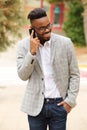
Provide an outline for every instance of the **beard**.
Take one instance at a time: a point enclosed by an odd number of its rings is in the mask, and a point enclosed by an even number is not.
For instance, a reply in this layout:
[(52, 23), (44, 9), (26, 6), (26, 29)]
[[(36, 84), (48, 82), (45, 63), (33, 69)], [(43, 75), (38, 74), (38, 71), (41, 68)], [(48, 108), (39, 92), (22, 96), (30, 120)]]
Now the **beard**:
[(40, 42), (43, 46), (45, 42), (50, 40), (50, 37), (46, 39), (41, 38), (41, 40), (39, 37), (40, 41)]
[(44, 45), (45, 42), (50, 40), (51, 34), (51, 30), (48, 32), (44, 33), (41, 35), (42, 34), (37, 34), (37, 36), (39, 39), (41, 44)]

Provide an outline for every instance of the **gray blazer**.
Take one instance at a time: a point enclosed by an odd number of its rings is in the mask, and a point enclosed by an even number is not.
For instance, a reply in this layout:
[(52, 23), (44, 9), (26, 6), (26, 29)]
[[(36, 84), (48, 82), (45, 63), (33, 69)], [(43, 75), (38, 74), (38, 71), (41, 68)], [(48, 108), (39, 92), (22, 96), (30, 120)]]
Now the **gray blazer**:
[[(54, 78), (55, 82), (59, 89), (60, 93), (64, 100), (66, 102), (72, 107), (74, 107), (76, 103), (76, 99), (79, 89), (79, 82), (80, 80), (79, 71), (76, 58), (73, 47), (73, 44), (69, 38), (52, 33), (51, 36), (51, 64), (53, 68)], [(25, 81), (28, 80), (28, 81), (24, 97), (21, 109), (26, 113), (30, 115), (35, 116), (39, 114), (43, 106), (44, 100), (44, 88), (45, 90), (44, 77), (42, 71), (41, 59), (39, 49), (38, 50), (36, 55), (35, 56), (31, 55), (30, 51), (30, 47), (29, 38), (26, 38), (19, 42), (17, 52), (17, 68), (18, 74), (21, 79)]]

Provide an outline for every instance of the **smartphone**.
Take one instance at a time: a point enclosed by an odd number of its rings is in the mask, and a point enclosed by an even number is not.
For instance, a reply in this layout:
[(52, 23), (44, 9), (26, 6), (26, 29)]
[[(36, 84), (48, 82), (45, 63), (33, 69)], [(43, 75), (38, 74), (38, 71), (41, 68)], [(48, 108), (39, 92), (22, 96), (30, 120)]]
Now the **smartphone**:
[(29, 28), (29, 34), (31, 35), (33, 29), (34, 31), (33, 38), (37, 37), (36, 36), (36, 33), (34, 29), (32, 27), (30, 30)]

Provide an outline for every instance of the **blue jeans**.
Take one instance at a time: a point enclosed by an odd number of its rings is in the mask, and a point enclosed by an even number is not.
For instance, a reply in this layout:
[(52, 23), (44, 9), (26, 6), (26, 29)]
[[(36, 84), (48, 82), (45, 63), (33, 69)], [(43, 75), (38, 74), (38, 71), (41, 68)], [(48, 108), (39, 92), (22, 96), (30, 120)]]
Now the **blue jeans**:
[(47, 130), (47, 125), (49, 128), (49, 130), (66, 130), (66, 123), (67, 117), (67, 113), (64, 107), (62, 106), (58, 106), (57, 104), (63, 100), (62, 98), (59, 98), (55, 99), (45, 99), (45, 100), (42, 110), (39, 115), (38, 115), (34, 117), (35, 116), (29, 116), (28, 114), (28, 119), (30, 130)]

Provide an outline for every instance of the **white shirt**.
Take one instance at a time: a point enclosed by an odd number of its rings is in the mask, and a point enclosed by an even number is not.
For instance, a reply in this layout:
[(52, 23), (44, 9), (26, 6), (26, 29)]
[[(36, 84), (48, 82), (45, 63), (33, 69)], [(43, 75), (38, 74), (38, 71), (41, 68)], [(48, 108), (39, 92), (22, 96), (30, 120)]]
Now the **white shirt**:
[(50, 49), (51, 41), (46, 41), (48, 42), (45, 42), (44, 46), (40, 45), (40, 48), (39, 46), (41, 56), (42, 66), (44, 76), (45, 88), (45, 98), (56, 98), (61, 97), (60, 94), (58, 87), (56, 85), (54, 80), (52, 68), (50, 60), (51, 58), (50, 53)]

